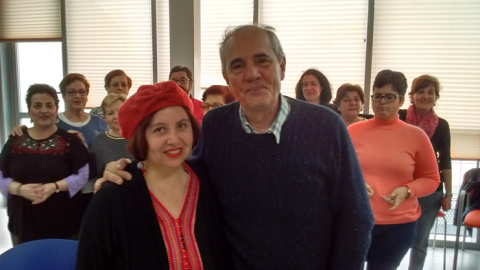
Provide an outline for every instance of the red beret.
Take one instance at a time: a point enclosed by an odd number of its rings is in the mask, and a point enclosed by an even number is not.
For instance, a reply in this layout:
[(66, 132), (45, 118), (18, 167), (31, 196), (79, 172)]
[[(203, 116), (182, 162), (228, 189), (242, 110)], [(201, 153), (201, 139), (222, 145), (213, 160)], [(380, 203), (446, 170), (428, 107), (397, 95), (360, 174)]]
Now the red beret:
[(144, 85), (140, 86), (136, 93), (126, 100), (119, 109), (118, 114), (118, 122), (120, 129), (120, 133), (125, 139), (130, 139), (139, 123), (146, 117), (152, 113), (164, 108), (171, 106), (183, 106), (189, 109), (191, 114), (193, 111), (193, 103), (190, 98), (183, 89), (181, 89), (174, 81), (168, 81), (150, 85)]

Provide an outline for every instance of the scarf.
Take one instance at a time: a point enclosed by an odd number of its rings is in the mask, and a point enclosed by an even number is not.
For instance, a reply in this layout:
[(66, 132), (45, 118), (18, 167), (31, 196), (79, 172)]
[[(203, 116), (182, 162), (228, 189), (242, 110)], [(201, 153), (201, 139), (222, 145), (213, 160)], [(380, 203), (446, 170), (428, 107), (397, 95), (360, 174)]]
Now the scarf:
[(437, 127), (439, 122), (439, 118), (434, 111), (433, 108), (431, 110), (427, 115), (423, 116), (417, 114), (415, 110), (414, 105), (410, 105), (407, 111), (406, 120), (407, 123), (420, 127), (428, 136), (430, 138), (432, 137)]

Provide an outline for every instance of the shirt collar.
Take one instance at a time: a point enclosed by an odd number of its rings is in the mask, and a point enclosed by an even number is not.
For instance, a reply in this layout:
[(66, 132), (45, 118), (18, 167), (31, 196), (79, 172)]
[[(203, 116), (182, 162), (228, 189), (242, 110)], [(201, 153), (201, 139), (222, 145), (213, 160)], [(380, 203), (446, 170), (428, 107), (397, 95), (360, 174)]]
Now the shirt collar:
[(280, 141), (280, 136), (282, 127), (286, 120), (289, 114), (291, 109), (289, 104), (286, 99), (283, 95), (279, 95), (280, 108), (274, 121), (268, 129), (264, 132), (256, 132), (248, 122), (240, 106), (239, 109), (239, 114), (242, 127), (246, 133), (251, 134), (274, 134), (275, 138), (278, 145)]

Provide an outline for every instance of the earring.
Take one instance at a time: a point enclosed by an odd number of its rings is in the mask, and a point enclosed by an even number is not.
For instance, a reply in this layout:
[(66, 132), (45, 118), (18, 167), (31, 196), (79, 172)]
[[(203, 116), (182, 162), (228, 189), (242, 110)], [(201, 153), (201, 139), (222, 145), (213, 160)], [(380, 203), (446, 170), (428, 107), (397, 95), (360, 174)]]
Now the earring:
[(33, 123), (34, 122), (33, 119), (30, 119), (30, 123)]

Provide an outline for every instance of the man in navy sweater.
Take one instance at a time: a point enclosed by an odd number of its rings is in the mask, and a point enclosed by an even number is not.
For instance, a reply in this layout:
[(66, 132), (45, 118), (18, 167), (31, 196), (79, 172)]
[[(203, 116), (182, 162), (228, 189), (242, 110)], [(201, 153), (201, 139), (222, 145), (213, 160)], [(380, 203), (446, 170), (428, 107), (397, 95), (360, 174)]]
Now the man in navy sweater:
[[(373, 226), (373, 218), (361, 170), (347, 130), (340, 117), (328, 108), (289, 98), (280, 94), (281, 82), (285, 75), (286, 58), (273, 28), (245, 25), (226, 32), (220, 48), (223, 75), (229, 87), (239, 101), (213, 109), (203, 120), (201, 137), (189, 160), (200, 172), (201, 179), (210, 182), (218, 201), (225, 225), (225, 232), (232, 248), (232, 255), (237, 269), (363, 269), (363, 264), (370, 242), (370, 232)], [(120, 175), (127, 180), (131, 177), (118, 169), (126, 165), (125, 159), (109, 164), (104, 176), (110, 181), (121, 182)], [(96, 183), (97, 187), (106, 180), (102, 179)]]

